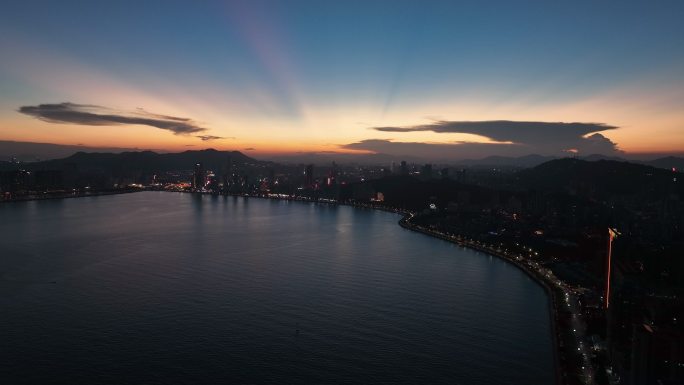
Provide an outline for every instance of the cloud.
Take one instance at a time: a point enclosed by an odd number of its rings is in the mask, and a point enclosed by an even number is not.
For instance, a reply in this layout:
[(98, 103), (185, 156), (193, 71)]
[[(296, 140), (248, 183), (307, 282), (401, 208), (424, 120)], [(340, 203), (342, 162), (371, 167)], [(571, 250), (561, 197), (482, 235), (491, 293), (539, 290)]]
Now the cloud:
[(366, 139), (358, 142), (347, 144), (340, 147), (351, 150), (359, 150), (399, 157), (412, 157), (430, 160), (454, 160), (470, 158), (481, 158), (492, 154), (503, 155), (512, 155), (510, 151), (514, 145), (485, 143), (433, 143), (411, 142), (396, 142), (391, 140), (377, 139)]
[(557, 142), (582, 138), (589, 134), (609, 130), (616, 129), (617, 127), (601, 123), (530, 122), (520, 121), (450, 121), (440, 120), (430, 124), (404, 127), (373, 127), (376, 131), (393, 132), (405, 132), (428, 131), (439, 133), (460, 133), (480, 135), (499, 142), (508, 142), (528, 144), (534, 143)]
[(249, 148), (245, 148), (242, 150), (247, 151), (255, 151), (256, 149), (252, 147), (247, 147)]
[(224, 139), (234, 139), (234, 137), (225, 137), (210, 135), (197, 135), (196, 137), (202, 140), (203, 141), (208, 141)]
[(66, 102), (57, 104), (41, 104), (37, 106), (23, 106), (19, 108), (19, 112), (50, 123), (66, 123), (96, 126), (119, 125), (133, 124), (150, 126), (169, 131), (177, 135), (184, 135), (206, 131), (207, 129), (199, 126), (192, 119), (150, 113), (140, 108), (132, 112), (119, 111), (102, 106), (79, 104)]
[(601, 123), (530, 122), (514, 121), (449, 121), (441, 120), (430, 124), (402, 127), (371, 127), (377, 131), (402, 133), (428, 131), (438, 133), (450, 133), (473, 134), (488, 138), (491, 142), (453, 142), (437, 143), (403, 142), (381, 139), (370, 139), (344, 145), (342, 148), (398, 155), (405, 155), (445, 159), (479, 158), (491, 155), (516, 156), (531, 154), (556, 155), (566, 154), (571, 150), (585, 155), (594, 154), (615, 154), (620, 152), (616, 144), (599, 132), (617, 129), (617, 127)]

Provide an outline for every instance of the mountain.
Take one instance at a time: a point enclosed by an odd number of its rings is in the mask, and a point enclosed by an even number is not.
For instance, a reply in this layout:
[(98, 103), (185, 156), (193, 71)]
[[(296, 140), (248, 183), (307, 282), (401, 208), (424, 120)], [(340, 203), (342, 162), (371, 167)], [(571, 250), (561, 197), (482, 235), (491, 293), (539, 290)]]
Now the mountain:
[(129, 151), (136, 151), (139, 149), (125, 148), (119, 148), (89, 147), (77, 145), (65, 145), (49, 143), (27, 142), (0, 140), (0, 160), (9, 160), (13, 158), (23, 162), (34, 162), (43, 160), (64, 158), (78, 152), (100, 152), (119, 153)]
[[(558, 158), (555, 156), (549, 156), (534, 154), (517, 157), (495, 156), (490, 156), (480, 159), (467, 159), (458, 163), (469, 166), (483, 166), (509, 167), (522, 168), (530, 168)], [(599, 154), (593, 154), (577, 158), (588, 161), (608, 160), (619, 161), (628, 161), (623, 158)]]
[(322, 166), (330, 165), (333, 161), (339, 164), (387, 165), (389, 165), (393, 162), (399, 164), (402, 160), (411, 163), (426, 163), (424, 159), (406, 156), (403, 157), (378, 153), (363, 154), (332, 152), (302, 152), (294, 154), (274, 156), (268, 157), (268, 160), (285, 164), (313, 164)]
[(607, 160), (621, 162), (630, 162), (631, 160), (619, 157), (600, 154), (591, 154), (591, 155), (580, 157), (580, 159), (588, 161), (592, 161)]
[(608, 160), (590, 161), (572, 158), (565, 158), (550, 161), (535, 167), (518, 172), (517, 176), (520, 183), (529, 188), (547, 191), (561, 191), (598, 198), (605, 198), (609, 196), (644, 195), (656, 195), (660, 196), (676, 192), (681, 194), (684, 190), (684, 185), (681, 173), (673, 173), (672, 171), (641, 164)]
[(524, 168), (533, 167), (556, 158), (552, 156), (544, 156), (536, 154), (531, 154), (525, 156), (517, 157), (495, 156), (490, 156), (480, 159), (466, 159), (457, 163), (469, 166), (484, 166), (509, 167)]
[(682, 157), (669, 156), (645, 162), (644, 163), (655, 167), (667, 169), (671, 170), (674, 168), (679, 171), (684, 171), (684, 158)]
[(252, 165), (267, 164), (249, 157), (237, 151), (219, 151), (211, 149), (196, 151), (187, 151), (179, 153), (165, 153), (161, 154), (151, 151), (112, 153), (92, 153), (78, 152), (66, 158), (25, 164), (26, 168), (36, 170), (59, 170), (67, 168), (74, 169), (84, 172), (88, 171), (109, 173), (113, 175), (124, 175), (192, 169), (195, 163), (199, 162), (203, 163), (205, 169), (214, 170), (226, 169), (231, 162), (235, 165)]

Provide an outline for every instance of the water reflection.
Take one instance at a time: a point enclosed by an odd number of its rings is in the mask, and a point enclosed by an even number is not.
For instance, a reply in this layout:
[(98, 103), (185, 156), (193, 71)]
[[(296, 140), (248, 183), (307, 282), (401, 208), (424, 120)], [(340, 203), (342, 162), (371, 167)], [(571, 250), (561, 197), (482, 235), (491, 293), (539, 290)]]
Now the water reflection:
[(398, 215), (375, 211), (295, 202), (151, 192), (53, 202), (30, 202), (0, 209), (4, 219), (0, 223), (0, 310), (0, 350), (5, 358), (0, 367), (9, 383), (267, 383), (413, 383), (544, 384), (552, 382), (547, 300), (543, 290), (510, 265), (398, 227)]

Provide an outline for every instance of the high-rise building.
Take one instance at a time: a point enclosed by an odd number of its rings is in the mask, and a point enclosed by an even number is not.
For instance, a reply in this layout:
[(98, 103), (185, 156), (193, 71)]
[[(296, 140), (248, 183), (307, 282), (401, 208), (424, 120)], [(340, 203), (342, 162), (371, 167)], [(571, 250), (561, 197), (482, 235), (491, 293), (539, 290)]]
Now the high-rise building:
[(447, 168), (442, 168), (440, 171), (440, 177), (443, 179), (448, 179), (449, 177), (449, 169)]
[(272, 190), (274, 186), (275, 182), (275, 171), (272, 167), (268, 169), (268, 178), (267, 185), (269, 190)]
[(202, 163), (195, 163), (194, 170), (192, 180), (192, 189), (198, 190), (204, 188), (206, 181), (206, 174)]
[(337, 166), (336, 162), (332, 161), (332, 167), (329, 173), (329, 175), (327, 179), (327, 186), (332, 186), (336, 184), (337, 182), (337, 175), (338, 173)]
[(219, 180), (217, 176), (213, 172), (209, 172), (206, 178), (205, 182), (205, 186), (207, 186), (209, 190), (210, 190), (215, 193), (219, 193)]
[(304, 186), (308, 188), (312, 186), (313, 186), (314, 182), (314, 175), (313, 177), (314, 168), (313, 164), (310, 164), (305, 167), (304, 174)]
[(432, 165), (430, 164), (425, 164), (421, 169), (421, 177), (427, 179), (428, 179), (432, 177)]
[(400, 174), (403, 175), (408, 175), (409, 171), (408, 170), (408, 166), (406, 162), (407, 161), (401, 161), (400, 166)]

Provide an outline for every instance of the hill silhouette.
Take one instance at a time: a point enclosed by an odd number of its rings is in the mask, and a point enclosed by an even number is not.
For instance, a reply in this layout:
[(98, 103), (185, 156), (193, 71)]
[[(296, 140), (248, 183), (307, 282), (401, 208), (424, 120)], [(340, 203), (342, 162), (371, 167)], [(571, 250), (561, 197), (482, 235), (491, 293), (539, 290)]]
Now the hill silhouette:
[(568, 192), (574, 195), (584, 195), (599, 198), (604, 198), (608, 196), (651, 195), (658, 197), (675, 192), (680, 193), (684, 191), (682, 174), (673, 171), (642, 164), (609, 160), (588, 161), (571, 158), (565, 158), (550, 161), (529, 169), (520, 171), (517, 176), (520, 183), (525, 187), (537, 190), (548, 191)]
[(34, 170), (75, 168), (80, 171), (97, 171), (118, 175), (134, 173), (149, 173), (192, 169), (194, 164), (198, 162), (203, 163), (205, 169), (221, 170), (231, 163), (235, 165), (256, 164), (266, 163), (258, 161), (245, 155), (238, 151), (219, 151), (212, 149), (196, 151), (192, 150), (178, 153), (158, 153), (151, 151), (112, 153), (94, 153), (78, 152), (66, 158), (25, 164), (26, 167)]

